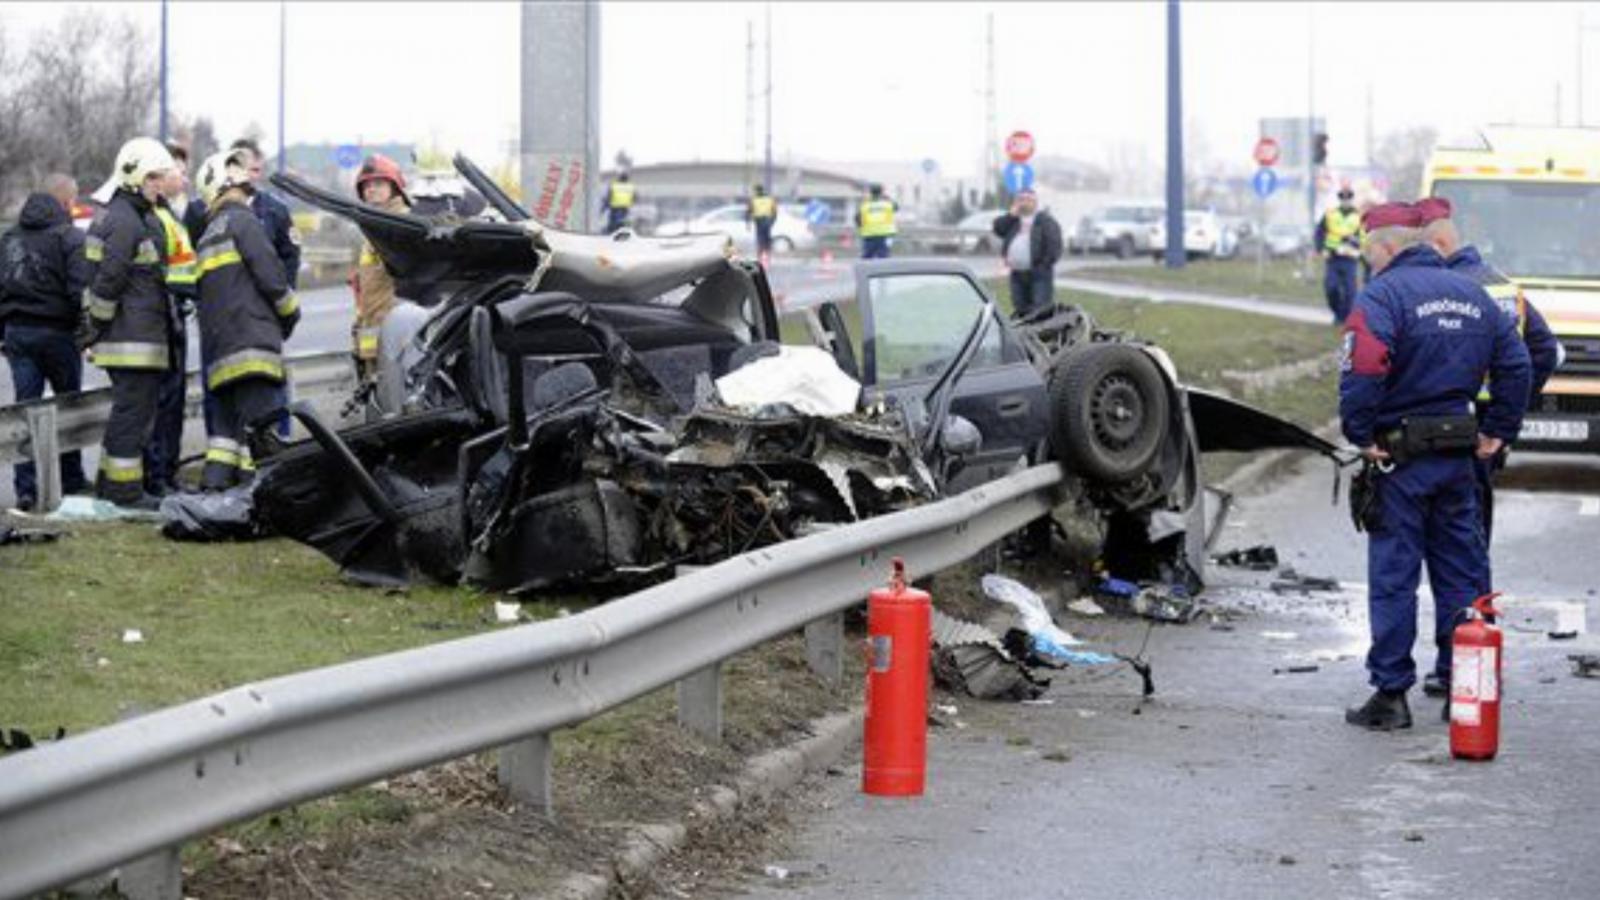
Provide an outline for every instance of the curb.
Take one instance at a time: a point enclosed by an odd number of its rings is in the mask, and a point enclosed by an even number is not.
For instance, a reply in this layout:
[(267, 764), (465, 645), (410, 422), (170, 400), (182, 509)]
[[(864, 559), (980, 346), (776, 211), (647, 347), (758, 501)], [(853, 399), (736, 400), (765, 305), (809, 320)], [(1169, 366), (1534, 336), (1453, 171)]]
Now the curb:
[(863, 725), (863, 710), (856, 709), (815, 720), (812, 724), (814, 735), (794, 744), (768, 752), (751, 760), (732, 786), (717, 785), (708, 790), (706, 799), (695, 802), (687, 811), (681, 822), (637, 825), (630, 831), (605, 874), (585, 873), (568, 877), (556, 890), (555, 896), (568, 900), (605, 900), (619, 886), (639, 877), (686, 843), (694, 830), (708, 824), (733, 820), (745, 804), (781, 793), (795, 786), (807, 775), (833, 764), (859, 739)]

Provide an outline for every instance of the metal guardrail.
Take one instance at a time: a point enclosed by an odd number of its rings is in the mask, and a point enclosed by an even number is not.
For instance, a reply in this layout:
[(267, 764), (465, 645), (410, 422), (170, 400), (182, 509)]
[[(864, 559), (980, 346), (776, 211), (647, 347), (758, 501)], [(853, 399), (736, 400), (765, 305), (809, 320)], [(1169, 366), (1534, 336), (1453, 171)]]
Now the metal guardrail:
[(825, 646), (831, 639), (834, 677), (841, 648), (840, 613), (886, 580), (890, 556), (903, 557), (912, 573), (924, 576), (966, 559), (1049, 510), (1063, 472), (1053, 464), (1028, 469), (939, 502), (753, 551), (576, 615), (250, 684), (0, 760), (0, 897), (11, 898), (58, 886), (136, 858), (161, 860), (175, 874), (178, 845), (235, 821), (482, 750), (499, 747), (502, 783), (517, 796), (548, 807), (550, 734), (677, 681), (681, 720), (720, 730), (720, 661), (801, 627)]
[[(94, 446), (100, 442), (111, 407), (111, 388), (105, 387), (0, 407), (0, 465), (33, 460), (38, 467), (41, 487), (47, 484), (59, 485), (59, 453)], [(343, 397), (354, 389), (356, 376), (347, 351), (333, 351), (290, 357), (285, 360), (293, 397), (311, 400), (321, 412), (336, 413)], [(202, 399), (197, 372), (189, 372), (185, 420), (199, 418)]]

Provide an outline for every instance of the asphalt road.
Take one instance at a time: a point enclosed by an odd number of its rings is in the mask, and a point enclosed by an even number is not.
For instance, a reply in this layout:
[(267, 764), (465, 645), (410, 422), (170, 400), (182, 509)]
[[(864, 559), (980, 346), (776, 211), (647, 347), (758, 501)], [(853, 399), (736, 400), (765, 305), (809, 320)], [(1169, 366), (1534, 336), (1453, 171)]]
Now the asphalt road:
[[(1499, 586), (1509, 592), (1505, 720), (1500, 758), (1488, 764), (1452, 761), (1437, 701), (1412, 693), (1418, 726), (1409, 732), (1373, 735), (1344, 725), (1341, 710), (1365, 697), (1364, 544), (1330, 502), (1331, 474), (1326, 464), (1308, 464), (1268, 492), (1245, 499), (1221, 547), (1274, 543), (1285, 561), (1307, 574), (1336, 575), (1346, 586), (1341, 592), (1282, 598), (1262, 588), (1262, 576), (1223, 571), (1213, 600), (1244, 615), (1222, 631), (1201, 624), (1155, 628), (1149, 640), (1159, 694), (1143, 704), (1131, 676), (1058, 678), (1042, 707), (957, 700), (959, 725), (932, 730), (929, 793), (915, 800), (868, 799), (858, 792), (858, 765), (798, 790), (795, 832), (781, 849), (751, 864), (740, 878), (711, 892), (745, 897), (937, 897), (1520, 898), (1596, 896), (1599, 882), (1600, 784), (1593, 759), (1600, 742), (1600, 681), (1573, 678), (1566, 654), (1598, 651), (1594, 548), (1600, 545), (1600, 459), (1524, 456), (1503, 481), (1494, 556)], [(1136, 647), (1147, 627), (1136, 620), (1073, 619), (1068, 628), (1123, 648)], [(1574, 642), (1546, 637), (1560, 603), (1582, 604), (1588, 629)], [(1272, 673), (1296, 662), (1320, 667), (1307, 675)]]

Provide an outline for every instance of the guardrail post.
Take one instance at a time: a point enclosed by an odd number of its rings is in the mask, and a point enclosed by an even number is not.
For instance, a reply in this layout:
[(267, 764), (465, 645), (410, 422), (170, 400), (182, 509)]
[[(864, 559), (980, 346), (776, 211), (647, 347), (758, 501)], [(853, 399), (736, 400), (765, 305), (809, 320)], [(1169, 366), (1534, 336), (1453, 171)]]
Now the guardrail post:
[(117, 892), (130, 900), (182, 900), (182, 878), (179, 847), (169, 847), (120, 866), (117, 881)]
[(837, 686), (843, 679), (842, 651), (843, 645), (843, 613), (834, 613), (808, 623), (804, 628), (806, 660), (811, 670), (830, 686)]
[(553, 751), (551, 736), (546, 732), (498, 748), (498, 780), (503, 790), (516, 801), (528, 805), (545, 818), (554, 818), (552, 787), (552, 773)]
[(57, 412), (53, 403), (28, 407), (26, 414), (31, 454), (35, 467), (37, 482), (36, 494), (37, 510), (41, 512), (53, 510), (59, 506), (62, 496), (62, 488), (57, 429)]
[(720, 741), (722, 737), (722, 685), (721, 672), (722, 664), (718, 662), (692, 673), (677, 682), (678, 721), (680, 725), (712, 741)]

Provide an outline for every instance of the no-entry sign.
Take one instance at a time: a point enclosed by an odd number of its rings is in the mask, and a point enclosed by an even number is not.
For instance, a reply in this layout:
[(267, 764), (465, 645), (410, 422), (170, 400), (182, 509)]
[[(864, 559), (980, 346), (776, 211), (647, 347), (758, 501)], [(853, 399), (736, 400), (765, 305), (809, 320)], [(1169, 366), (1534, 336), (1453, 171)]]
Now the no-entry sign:
[(1280, 157), (1280, 147), (1276, 140), (1269, 137), (1261, 137), (1255, 145), (1253, 153), (1254, 160), (1261, 166), (1268, 167), (1275, 165)]
[(1028, 132), (1019, 130), (1008, 136), (1005, 142), (1005, 152), (1011, 161), (1019, 163), (1025, 163), (1033, 156), (1035, 147), (1032, 135)]

